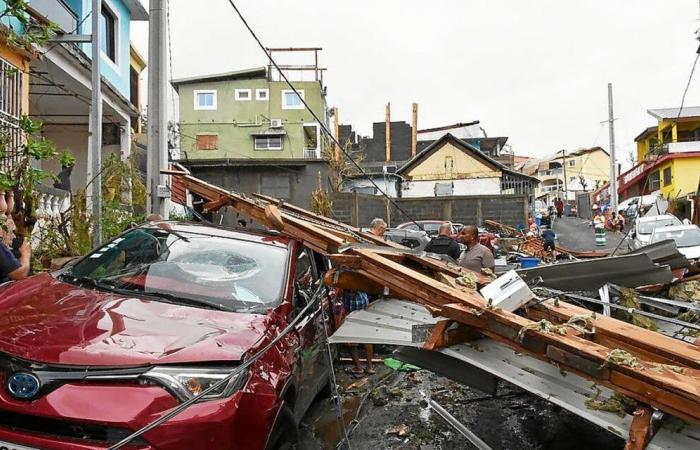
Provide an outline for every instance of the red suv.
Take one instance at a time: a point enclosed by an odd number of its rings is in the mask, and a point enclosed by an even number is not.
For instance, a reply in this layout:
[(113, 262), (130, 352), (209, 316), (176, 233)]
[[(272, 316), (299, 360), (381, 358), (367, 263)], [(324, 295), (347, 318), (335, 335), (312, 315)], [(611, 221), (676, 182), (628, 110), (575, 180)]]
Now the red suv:
[[(216, 383), (274, 339), (287, 327), (320, 285), (320, 276), (327, 267), (327, 260), (297, 242), (277, 235), (249, 233), (195, 225), (165, 222), (128, 231), (66, 269), (53, 274), (42, 274), (0, 287), (0, 449), (106, 449)], [(167, 422), (146, 433), (124, 449), (253, 449), (276, 448), (295, 443), (298, 423), (316, 395), (328, 387), (328, 365), (324, 350), (324, 332), (331, 332), (331, 315), (322, 310), (338, 299), (335, 291), (327, 291), (312, 315), (306, 317), (247, 370)]]

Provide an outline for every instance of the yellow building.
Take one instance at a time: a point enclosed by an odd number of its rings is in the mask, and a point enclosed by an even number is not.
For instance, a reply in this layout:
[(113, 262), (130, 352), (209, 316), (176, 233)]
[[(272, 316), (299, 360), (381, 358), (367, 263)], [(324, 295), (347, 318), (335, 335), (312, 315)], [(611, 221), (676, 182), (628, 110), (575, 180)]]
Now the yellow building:
[(537, 198), (541, 199), (550, 204), (558, 198), (574, 201), (579, 192), (592, 192), (604, 184), (609, 180), (610, 166), (610, 158), (608, 152), (600, 147), (595, 147), (569, 151), (561, 151), (544, 158), (527, 160), (515, 168), (523, 173), (537, 177), (540, 181), (536, 194)]
[(657, 191), (666, 198), (677, 199), (685, 199), (695, 195), (700, 177), (700, 107), (686, 107), (681, 111), (677, 108), (647, 110), (649, 114), (657, 120), (657, 126), (648, 128), (635, 138), (637, 145), (637, 164), (631, 169), (620, 176), (618, 182), (618, 190), (621, 200), (640, 195), (645, 195)]

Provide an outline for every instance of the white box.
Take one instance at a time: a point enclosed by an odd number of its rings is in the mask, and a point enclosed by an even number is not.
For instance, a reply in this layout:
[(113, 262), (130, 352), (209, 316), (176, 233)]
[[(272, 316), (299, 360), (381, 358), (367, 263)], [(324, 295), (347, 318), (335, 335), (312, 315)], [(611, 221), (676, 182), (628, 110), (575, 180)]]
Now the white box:
[(533, 294), (527, 285), (514, 270), (512, 270), (502, 275), (479, 291), (488, 302), (490, 300), (493, 307), (512, 312), (521, 307), (533, 298)]

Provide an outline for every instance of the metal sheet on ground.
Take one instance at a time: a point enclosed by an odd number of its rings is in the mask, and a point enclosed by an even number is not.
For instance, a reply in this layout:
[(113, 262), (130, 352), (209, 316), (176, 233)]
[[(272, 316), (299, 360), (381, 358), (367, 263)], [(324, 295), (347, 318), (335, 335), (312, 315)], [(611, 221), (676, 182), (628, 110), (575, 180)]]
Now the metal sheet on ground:
[[(627, 439), (632, 418), (629, 414), (622, 418), (615, 414), (589, 409), (584, 403), (598, 392), (587, 379), (571, 373), (562, 374), (556, 366), (516, 352), (504, 345), (489, 339), (483, 339), (470, 344), (461, 344), (440, 350), (444, 354), (476, 367), (543, 398), (609, 431)], [(422, 306), (399, 300), (380, 300), (371, 304), (367, 310), (352, 312), (331, 339), (334, 342), (359, 342), (420, 347), (421, 343), (413, 343), (410, 325), (424, 323), (436, 323), (441, 318), (435, 318)], [(663, 425), (649, 445), (648, 449), (688, 450), (696, 448), (700, 440), (700, 426), (687, 424), (674, 419)], [(392, 320), (393, 328), (385, 330), (383, 325), (375, 325), (386, 321), (387, 316), (403, 320), (406, 327), (401, 331)], [(609, 398), (614, 392), (604, 387), (596, 387), (602, 391), (599, 398)]]

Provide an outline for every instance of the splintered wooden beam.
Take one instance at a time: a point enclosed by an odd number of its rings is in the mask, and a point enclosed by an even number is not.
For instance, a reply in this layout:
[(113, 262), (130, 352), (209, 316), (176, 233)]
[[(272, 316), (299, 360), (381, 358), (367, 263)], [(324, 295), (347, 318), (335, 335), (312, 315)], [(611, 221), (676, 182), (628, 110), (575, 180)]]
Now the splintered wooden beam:
[[(462, 330), (473, 330), (522, 352), (554, 364), (638, 401), (685, 420), (700, 423), (700, 348), (602, 315), (591, 318), (591, 311), (565, 303), (548, 301), (528, 309), (524, 316), (488, 307), (484, 298), (477, 291), (458, 286), (457, 279), (467, 273), (466, 269), (423, 255), (401, 250), (398, 244), (388, 243), (375, 236), (291, 205), (263, 196), (253, 199), (214, 186), (189, 175), (177, 174), (192, 192), (208, 201), (211, 206), (228, 205), (236, 211), (284, 234), (329, 257), (336, 271), (327, 273), (326, 284), (352, 289), (362, 289), (379, 295), (388, 291), (389, 295), (417, 302), (425, 307), (433, 314), (461, 324)], [(443, 337), (447, 326), (445, 322), (431, 340), (431, 346), (450, 345)], [(581, 317), (588, 317), (587, 328), (569, 326), (568, 322)], [(477, 274), (477, 285), (487, 284), (492, 280), (483, 274)]]

